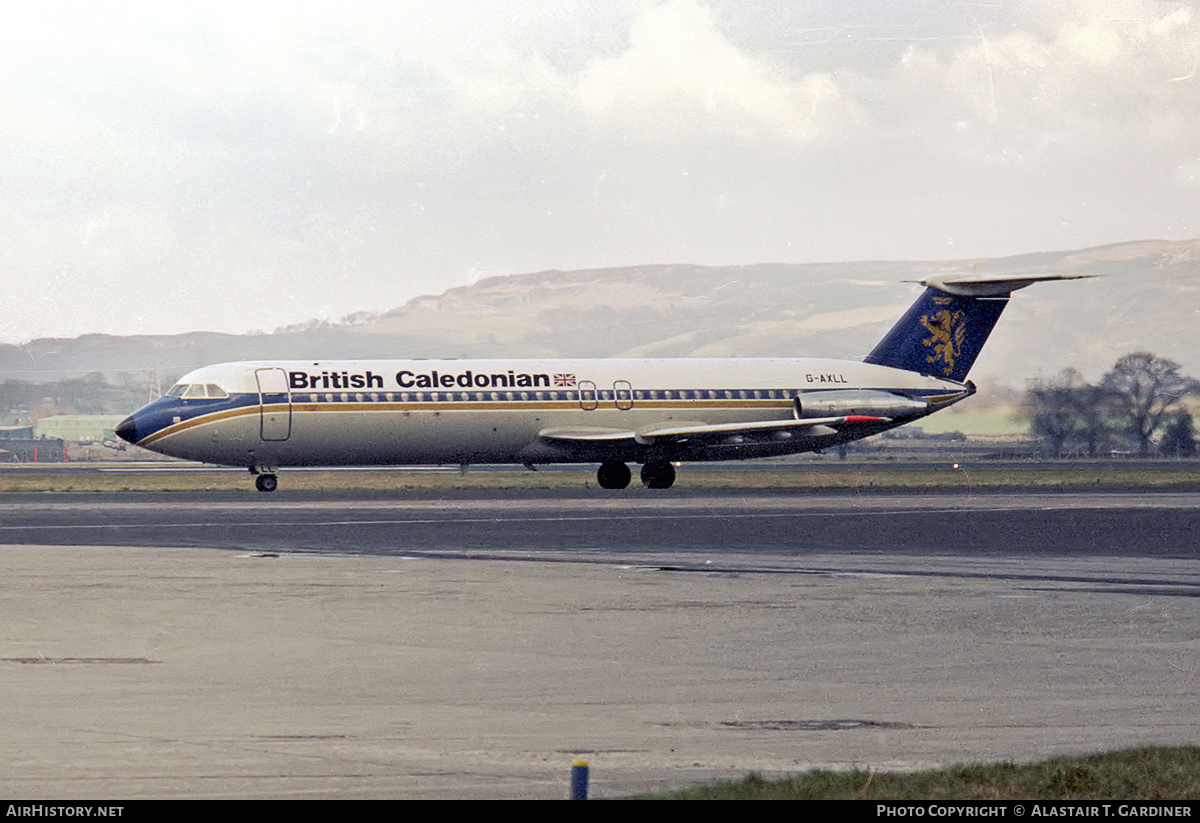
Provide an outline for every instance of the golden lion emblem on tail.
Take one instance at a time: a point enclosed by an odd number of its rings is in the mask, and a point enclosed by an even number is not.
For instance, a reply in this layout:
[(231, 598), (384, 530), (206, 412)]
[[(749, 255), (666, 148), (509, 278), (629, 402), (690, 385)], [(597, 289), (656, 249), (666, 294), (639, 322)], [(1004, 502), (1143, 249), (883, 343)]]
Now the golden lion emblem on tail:
[(948, 376), (953, 373), (955, 361), (961, 351), (966, 332), (964, 321), (965, 312), (960, 309), (953, 311), (947, 308), (921, 317), (920, 322), (929, 331), (930, 336), (922, 341), (922, 345), (932, 349), (926, 358), (926, 363), (941, 363), (943, 374)]

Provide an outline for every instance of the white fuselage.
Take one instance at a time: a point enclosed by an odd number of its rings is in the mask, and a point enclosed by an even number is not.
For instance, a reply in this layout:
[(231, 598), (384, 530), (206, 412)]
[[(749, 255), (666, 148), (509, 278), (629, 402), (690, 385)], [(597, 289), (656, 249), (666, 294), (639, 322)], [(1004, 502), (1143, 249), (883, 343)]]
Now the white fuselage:
[[(273, 468), (283, 466), (478, 463), (521, 463), (731, 459), (808, 451), (873, 434), (930, 413), (969, 394), (963, 384), (893, 368), (848, 361), (779, 359), (600, 359), (594, 360), (520, 360), (274, 361), (231, 363), (202, 368), (185, 376), (173, 392), (132, 415), (138, 445), (179, 457), (218, 464)], [(637, 432), (669, 424), (718, 427), (846, 413), (847, 400), (861, 397), (864, 407), (851, 413), (881, 415), (874, 425), (858, 425), (850, 432), (817, 426), (801, 431), (731, 431), (728, 437), (640, 437)], [(871, 408), (881, 394), (913, 405), (900, 416)]]

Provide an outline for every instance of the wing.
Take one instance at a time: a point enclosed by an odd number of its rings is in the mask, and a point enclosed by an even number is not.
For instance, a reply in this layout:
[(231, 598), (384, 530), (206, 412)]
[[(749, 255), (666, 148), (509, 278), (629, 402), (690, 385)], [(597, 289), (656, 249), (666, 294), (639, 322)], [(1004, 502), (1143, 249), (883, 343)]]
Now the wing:
[(667, 442), (700, 445), (719, 442), (731, 442), (736, 438), (744, 436), (779, 436), (783, 439), (794, 437), (822, 437), (838, 434), (847, 426), (871, 423), (888, 423), (891, 418), (863, 415), (846, 415), (832, 417), (712, 424), (700, 422), (675, 421), (652, 424), (634, 430), (598, 427), (550, 427), (539, 432), (539, 436), (546, 440), (595, 445), (618, 443), (644, 445)]

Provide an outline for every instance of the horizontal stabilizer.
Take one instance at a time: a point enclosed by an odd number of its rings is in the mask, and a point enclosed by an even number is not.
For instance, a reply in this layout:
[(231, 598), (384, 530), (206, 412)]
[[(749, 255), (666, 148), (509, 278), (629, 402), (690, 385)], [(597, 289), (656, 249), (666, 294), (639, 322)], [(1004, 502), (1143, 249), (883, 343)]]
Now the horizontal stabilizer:
[(974, 274), (970, 275), (954, 275), (950, 274), (934, 275), (918, 281), (913, 281), (949, 294), (970, 297), (994, 297), (1005, 296), (1014, 291), (1036, 283), (1091, 278), (1099, 275), (1041, 273), (1043, 274), (1015, 274), (986, 276)]

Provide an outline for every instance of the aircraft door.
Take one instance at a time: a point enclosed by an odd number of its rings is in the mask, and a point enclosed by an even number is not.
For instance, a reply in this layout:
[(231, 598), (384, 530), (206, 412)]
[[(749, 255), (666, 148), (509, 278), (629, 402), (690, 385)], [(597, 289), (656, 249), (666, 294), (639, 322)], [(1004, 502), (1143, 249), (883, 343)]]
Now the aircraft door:
[(617, 409), (622, 410), (630, 410), (633, 406), (633, 392), (630, 382), (623, 380), (619, 380), (614, 382), (614, 399)]
[(256, 369), (256, 379), (259, 387), (260, 405), (260, 436), (263, 441), (286, 441), (290, 436), (292, 408), (291, 409), (290, 390), (285, 371), (277, 368)]
[(589, 380), (581, 380), (578, 384), (579, 402), (582, 409), (588, 411), (595, 410), (598, 405), (598, 396), (595, 383)]

